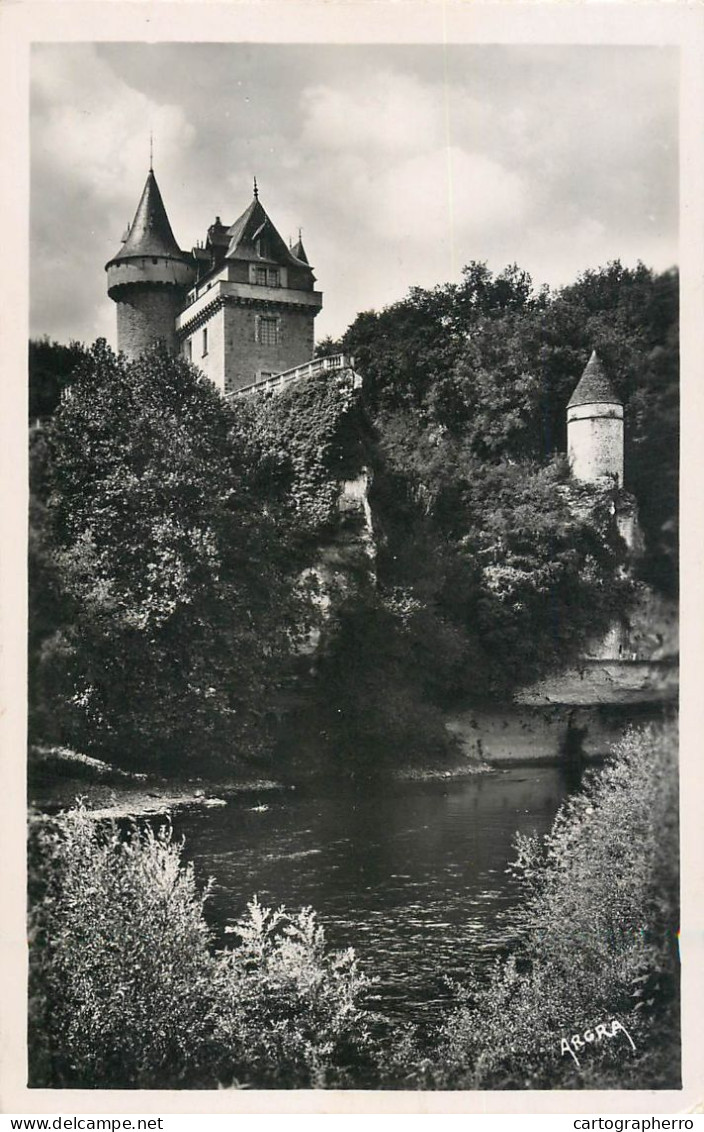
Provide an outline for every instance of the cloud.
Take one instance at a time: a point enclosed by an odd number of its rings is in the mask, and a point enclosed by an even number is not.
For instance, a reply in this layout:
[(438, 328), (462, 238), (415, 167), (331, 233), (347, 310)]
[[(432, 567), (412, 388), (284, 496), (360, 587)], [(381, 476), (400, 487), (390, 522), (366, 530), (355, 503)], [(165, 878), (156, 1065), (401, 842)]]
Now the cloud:
[(183, 107), (159, 103), (123, 82), (90, 44), (43, 45), (32, 50), (32, 239), (30, 312), (32, 332), (90, 340), (99, 335), (114, 339), (114, 309), (105, 292), (104, 264), (119, 248), (120, 236), (135, 210), (148, 168), (149, 132), (153, 130), (162, 167), (176, 169), (194, 134)]
[[(448, 105), (462, 102), (458, 90), (443, 91), (442, 85), (422, 83), (410, 76), (384, 71), (360, 90), (318, 85), (303, 91), (301, 103), (303, 113), (302, 140), (303, 146), (324, 150), (325, 178), (332, 199), (338, 199), (339, 209), (355, 216), (357, 231), (366, 231), (373, 240), (403, 241), (423, 245), (517, 222), (523, 213), (528, 191), (517, 173), (481, 152), (450, 143)], [(475, 122), (488, 116), (476, 101), (470, 99), (465, 110)], [(344, 192), (333, 193), (333, 184), (344, 185)]]
[(441, 86), (420, 83), (412, 76), (383, 71), (361, 87), (356, 84), (351, 88), (315, 85), (303, 91), (301, 101), (304, 123), (302, 131), (302, 144), (334, 153), (343, 148), (347, 152), (367, 154), (372, 159), (382, 157), (387, 161), (400, 154), (415, 153), (437, 147), (447, 140), (444, 96)]
[(126, 202), (133, 208), (134, 181), (143, 178), (148, 154), (147, 146), (150, 132), (156, 135), (160, 161), (166, 165), (173, 163), (193, 138), (193, 130), (182, 107), (155, 102), (120, 81), (90, 45), (72, 45), (68, 47), (45, 47), (36, 51), (33, 69), (35, 103), (33, 149), (39, 163), (55, 177), (65, 178), (106, 202)]
[(455, 278), (470, 259), (485, 259), (495, 271), (515, 260), (541, 282), (561, 283), (616, 256), (665, 268), (677, 258), (677, 53), (643, 48), (376, 45), (170, 44), (41, 45), (33, 48), (32, 145), (32, 332), (79, 338), (114, 334), (114, 310), (105, 293), (104, 263), (114, 254), (126, 222), (133, 216), (147, 171), (149, 129), (155, 132), (155, 169), (175, 234), (185, 248), (201, 238), (217, 212), (229, 223), (247, 206), (256, 172), (263, 202), (285, 238), (304, 227), (304, 240), (326, 300), (317, 331), (339, 335), (359, 310), (392, 302), (414, 285), (430, 286)]

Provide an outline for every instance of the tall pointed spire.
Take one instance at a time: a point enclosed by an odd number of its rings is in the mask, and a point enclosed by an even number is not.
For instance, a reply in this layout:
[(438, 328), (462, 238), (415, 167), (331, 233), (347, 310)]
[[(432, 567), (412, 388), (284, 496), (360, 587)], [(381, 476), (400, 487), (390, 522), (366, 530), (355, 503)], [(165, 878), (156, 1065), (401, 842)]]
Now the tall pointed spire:
[(256, 174), (253, 178), (253, 191), (254, 199), (258, 201), (258, 188)]
[(152, 167), (150, 167), (144, 189), (133, 221), (126, 240), (121, 249), (114, 258), (119, 259), (141, 255), (161, 256), (183, 259), (183, 254), (174, 237)]
[(153, 172), (153, 133), (154, 132), (150, 131), (150, 149), (149, 172)]
[(302, 228), (298, 227), (298, 240), (291, 253), (300, 261), (307, 264), (309, 263), (302, 241)]

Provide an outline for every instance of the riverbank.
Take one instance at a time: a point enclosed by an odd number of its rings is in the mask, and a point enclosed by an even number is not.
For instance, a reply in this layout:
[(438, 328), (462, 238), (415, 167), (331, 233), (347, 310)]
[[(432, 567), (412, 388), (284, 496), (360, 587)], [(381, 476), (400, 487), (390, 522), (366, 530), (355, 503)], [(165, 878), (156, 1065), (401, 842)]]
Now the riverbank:
[(286, 791), (294, 787), (272, 779), (258, 777), (246, 771), (216, 780), (197, 778), (170, 779), (150, 774), (125, 771), (105, 762), (62, 747), (32, 748), (28, 760), (28, 804), (31, 811), (52, 813), (71, 808), (79, 797), (86, 808), (94, 817), (124, 817), (163, 813), (190, 806), (215, 807), (223, 805), (232, 797)]
[[(622, 739), (632, 725), (656, 722), (676, 716), (676, 705), (653, 702), (633, 704), (599, 704), (521, 703), (494, 705), (453, 713), (444, 724), (454, 743), (441, 759), (436, 753), (419, 763), (408, 762), (384, 772), (383, 781), (391, 788), (394, 784), (439, 781), (494, 774), (515, 766), (579, 765), (602, 762), (613, 745)], [(330, 773), (320, 764), (289, 764), (287, 778), (269, 778), (243, 760), (221, 776), (168, 777), (122, 770), (111, 764), (62, 747), (34, 747), (28, 759), (28, 803), (31, 811), (53, 813), (73, 807), (79, 797), (87, 810), (96, 817), (128, 817), (170, 812), (187, 807), (218, 807), (237, 797), (262, 799), (296, 790), (325, 790), (330, 789)], [(349, 784), (364, 788), (365, 782), (350, 778)], [(374, 778), (374, 787), (382, 780)]]
[[(243, 767), (238, 773), (214, 779), (200, 777), (171, 779), (143, 773), (124, 771), (104, 761), (61, 747), (33, 748), (30, 754), (28, 768), (28, 804), (31, 812), (54, 813), (74, 807), (78, 798), (90, 814), (97, 818), (111, 817), (116, 818), (161, 814), (188, 807), (219, 807), (234, 799), (282, 794), (329, 780), (310, 778), (297, 784), (256, 776)], [(404, 766), (390, 773), (387, 780), (391, 783), (424, 782), (457, 779), (496, 772), (497, 768), (475, 758), (466, 758), (445, 766)]]

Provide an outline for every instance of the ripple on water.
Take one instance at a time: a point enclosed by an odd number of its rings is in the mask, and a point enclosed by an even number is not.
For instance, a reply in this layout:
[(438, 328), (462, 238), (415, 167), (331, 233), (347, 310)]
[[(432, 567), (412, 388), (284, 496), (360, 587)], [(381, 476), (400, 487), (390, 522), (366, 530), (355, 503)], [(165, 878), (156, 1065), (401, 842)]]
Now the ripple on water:
[(550, 767), (444, 782), (442, 792), (435, 783), (417, 783), (388, 795), (311, 798), (292, 796), (263, 812), (249, 813), (238, 803), (216, 809), (174, 814), (175, 833), (186, 837), (186, 857), (193, 860), (200, 882), (214, 876), (215, 885), (206, 909), (221, 944), (232, 941), (223, 928), (236, 922), (255, 893), (266, 905), (315, 908), (332, 947), (355, 946), (364, 969), (379, 980), (369, 991), (366, 1003), (395, 1021), (437, 1022), (452, 993), (447, 980), (474, 981), (515, 934), (515, 913), (520, 894), (515, 880), (504, 872), (514, 854), (513, 841), (516, 830), (528, 834), (546, 832), (565, 793), (559, 771)]

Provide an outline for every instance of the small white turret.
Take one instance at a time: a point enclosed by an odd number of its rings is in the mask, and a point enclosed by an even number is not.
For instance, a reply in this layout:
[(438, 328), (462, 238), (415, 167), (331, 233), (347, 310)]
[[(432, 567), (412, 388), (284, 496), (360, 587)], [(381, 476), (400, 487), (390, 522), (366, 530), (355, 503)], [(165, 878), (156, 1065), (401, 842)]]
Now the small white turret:
[(624, 407), (611, 386), (597, 354), (594, 350), (567, 407), (567, 431), (568, 459), (573, 475), (584, 482), (594, 483), (608, 478), (622, 488), (624, 475)]

